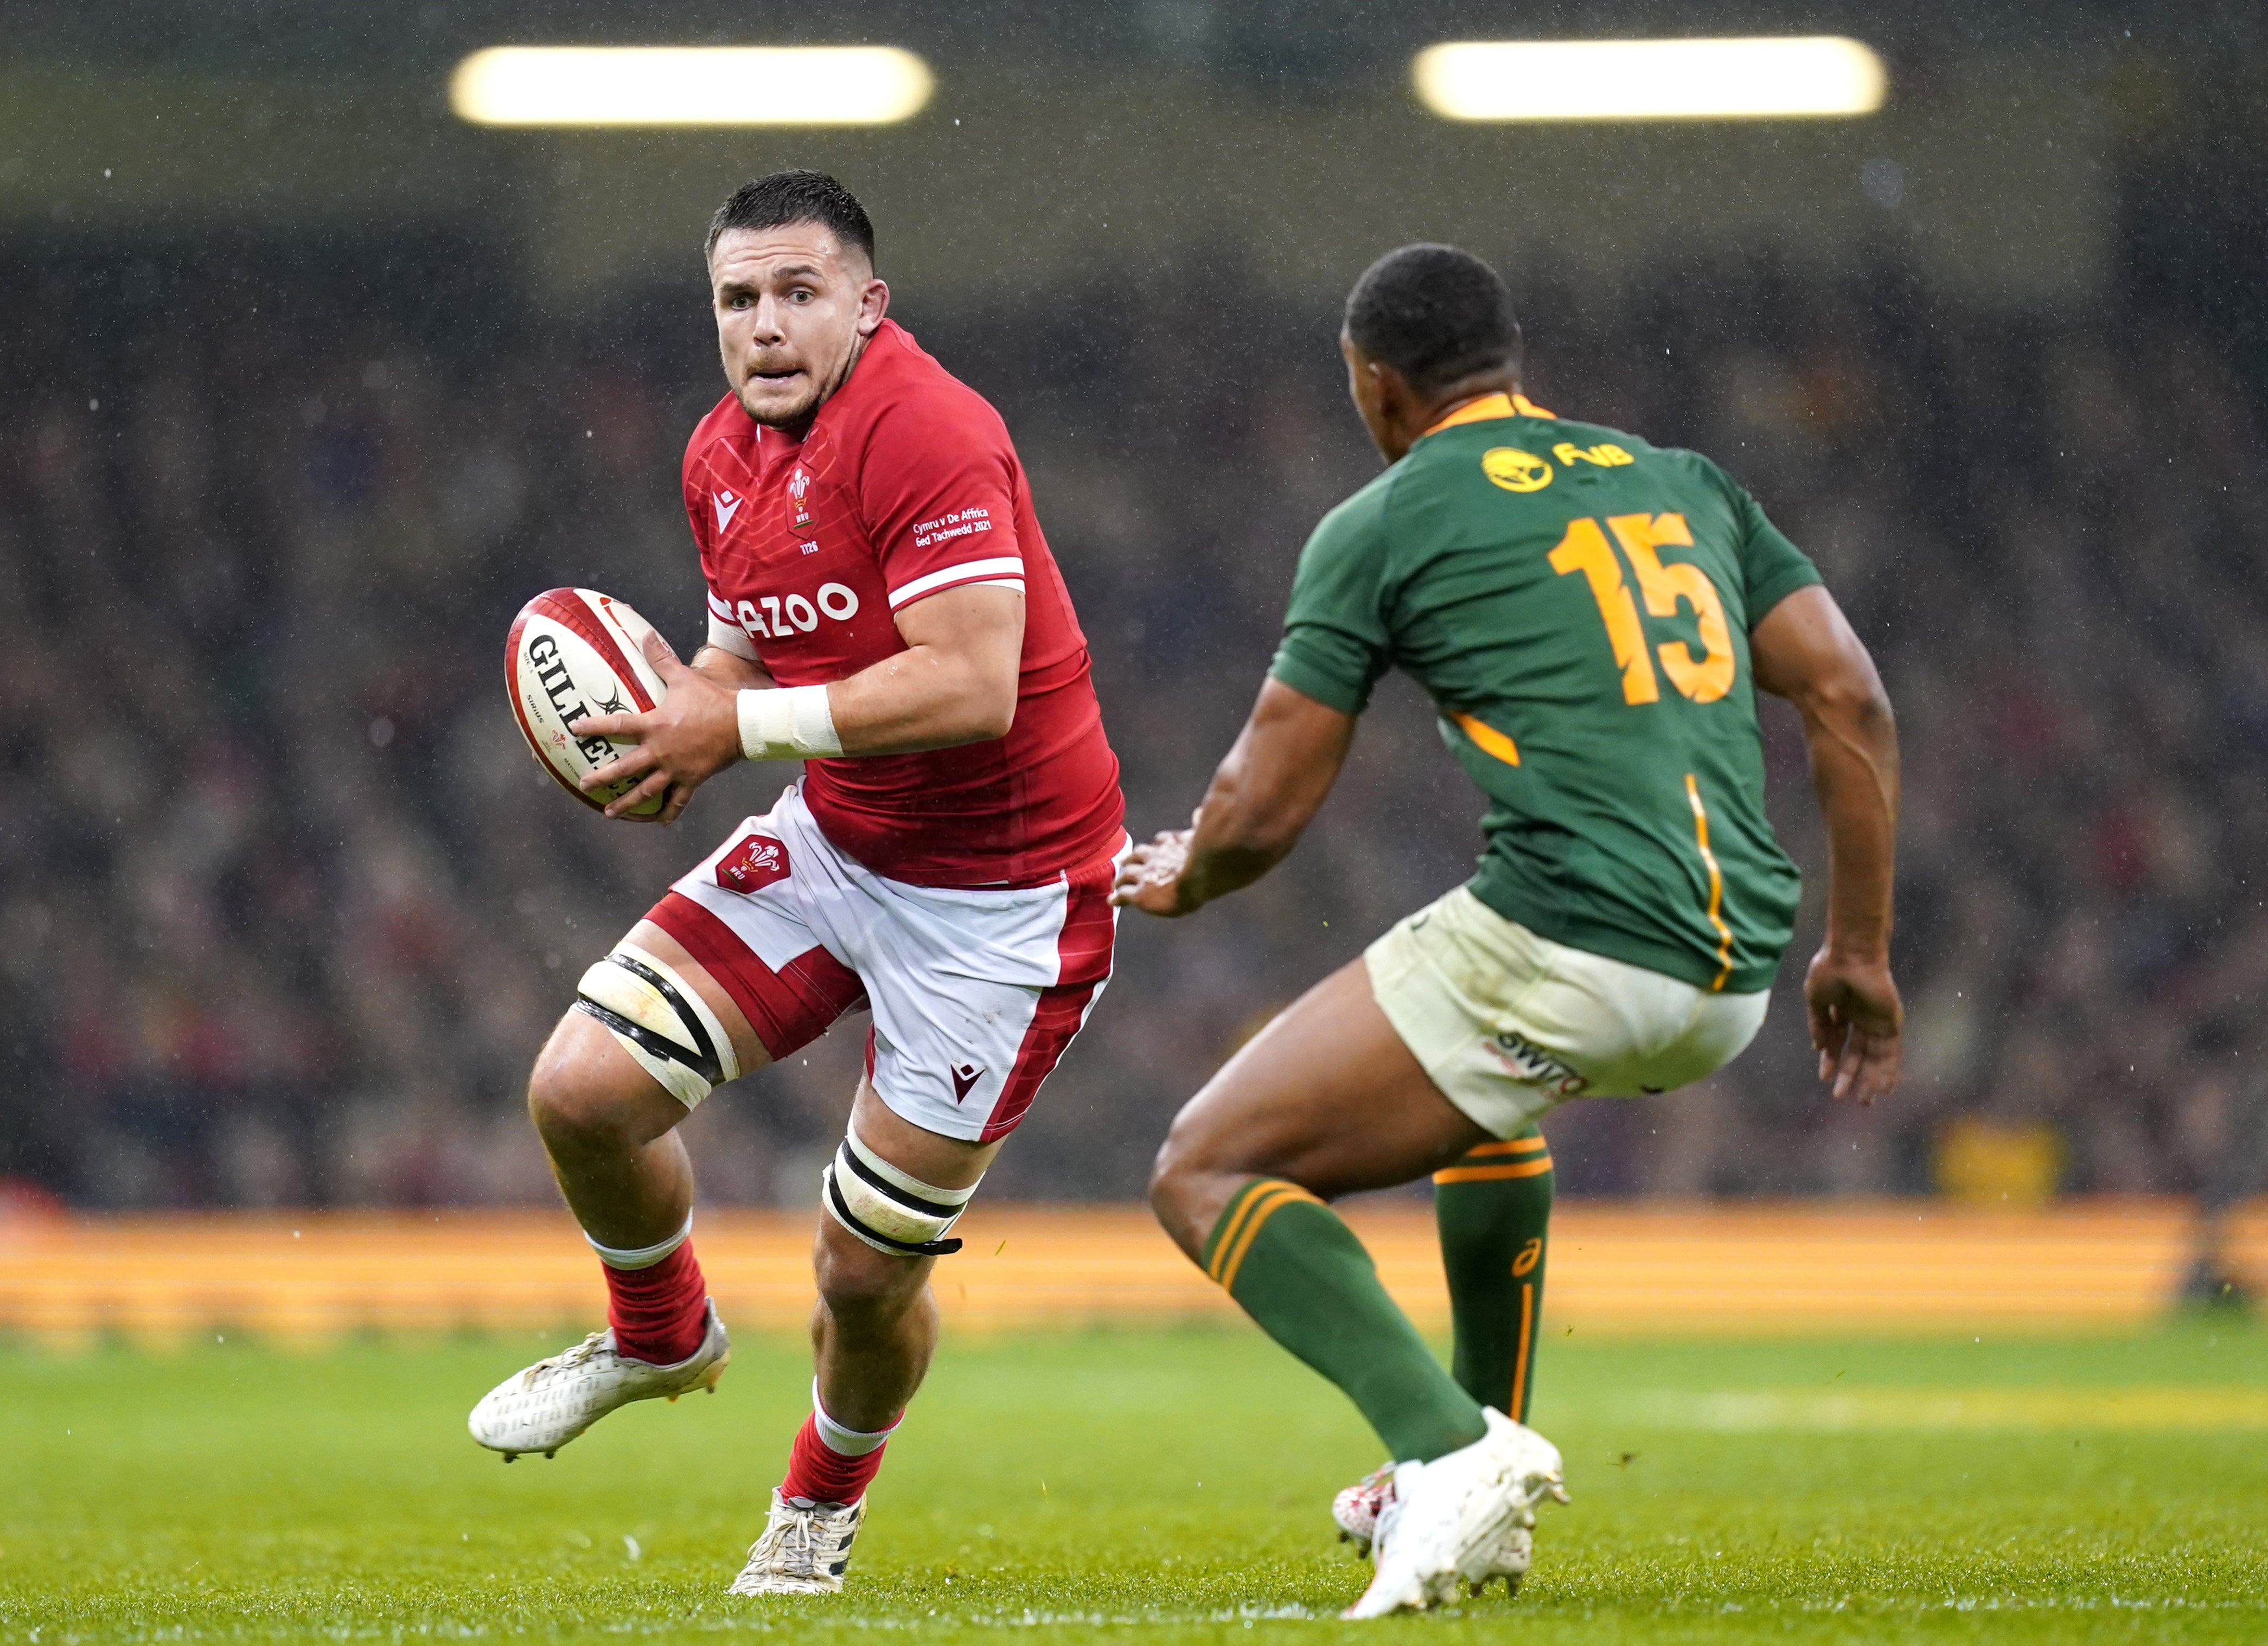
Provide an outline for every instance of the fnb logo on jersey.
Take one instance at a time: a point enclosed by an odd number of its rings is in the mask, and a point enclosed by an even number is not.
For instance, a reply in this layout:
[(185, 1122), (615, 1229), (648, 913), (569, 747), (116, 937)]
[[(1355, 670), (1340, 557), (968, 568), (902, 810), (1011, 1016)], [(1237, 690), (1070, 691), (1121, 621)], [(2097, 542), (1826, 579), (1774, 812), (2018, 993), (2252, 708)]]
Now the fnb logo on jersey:
[(784, 596), (763, 596), (754, 601), (743, 599), (736, 604), (735, 616), (750, 638), (791, 639), (797, 634), (814, 631), (821, 616), (841, 622), (855, 616), (860, 606), (856, 592), (838, 582), (821, 584), (812, 598), (797, 592)]
[(774, 836), (752, 834), (719, 861), (715, 871), (716, 882), (723, 888), (748, 895), (789, 876), (792, 868), (785, 843)]

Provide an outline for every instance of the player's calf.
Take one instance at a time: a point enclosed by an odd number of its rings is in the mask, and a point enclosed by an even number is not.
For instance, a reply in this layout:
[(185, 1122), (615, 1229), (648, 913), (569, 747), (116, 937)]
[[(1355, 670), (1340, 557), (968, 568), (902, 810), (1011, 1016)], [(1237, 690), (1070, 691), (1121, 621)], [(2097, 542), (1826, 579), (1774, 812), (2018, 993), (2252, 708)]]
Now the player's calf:
[[(814, 1275), (821, 1297), (813, 1319), (816, 1360), (812, 1413), (797, 1435), (765, 1528), (730, 1591), (740, 1595), (831, 1592), (839, 1590), (852, 1540), (864, 1519), (865, 1494), (882, 1462), (885, 1446), (924, 1378), (934, 1351), (939, 1320), (927, 1281), (933, 1260), (961, 1246), (950, 1231), (974, 1194), (993, 1150), (931, 1135), (884, 1112), (865, 1087), (844, 1142), (821, 1176), (822, 1221), (814, 1246)], [(886, 1156), (866, 1135), (870, 1127), (902, 1159), (927, 1170), (926, 1177)], [(966, 1183), (936, 1183), (932, 1177), (967, 1178)]]
[(529, 1107), (563, 1192), (599, 1260), (608, 1292), (608, 1329), (507, 1379), (482, 1398), (468, 1422), (475, 1440), (510, 1459), (523, 1451), (554, 1451), (622, 1404), (714, 1387), (729, 1358), (729, 1341), (707, 1297), (704, 1280), (689, 1237), (690, 1171), (673, 1128), (688, 1110), (613, 1043), (617, 1033), (591, 1016), (570, 1012), (541, 1054), (529, 1086)]

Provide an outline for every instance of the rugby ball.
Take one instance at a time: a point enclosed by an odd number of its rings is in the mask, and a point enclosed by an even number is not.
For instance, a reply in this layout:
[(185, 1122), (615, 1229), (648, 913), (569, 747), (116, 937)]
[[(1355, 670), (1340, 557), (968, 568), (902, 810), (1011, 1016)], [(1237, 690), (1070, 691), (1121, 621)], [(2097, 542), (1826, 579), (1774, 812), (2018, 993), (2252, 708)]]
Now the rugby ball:
[[(576, 737), (567, 726), (591, 715), (646, 712), (661, 701), (666, 690), (640, 647), (651, 627), (631, 606), (588, 589), (558, 588), (539, 594), (524, 606), (509, 628), (506, 657), (507, 687), (518, 724), (540, 766), (578, 799), (598, 810), (635, 784), (625, 783), (586, 792), (579, 780), (635, 743), (596, 735)], [(631, 809), (631, 815), (650, 816), (660, 811), (665, 799), (657, 796)]]

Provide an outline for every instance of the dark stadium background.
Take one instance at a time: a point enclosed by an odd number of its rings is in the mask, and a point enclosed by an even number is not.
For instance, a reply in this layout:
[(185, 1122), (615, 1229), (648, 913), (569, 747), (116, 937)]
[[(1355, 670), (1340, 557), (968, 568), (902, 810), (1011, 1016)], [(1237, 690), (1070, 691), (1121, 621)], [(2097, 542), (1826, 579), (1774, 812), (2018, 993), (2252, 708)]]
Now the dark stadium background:
[[(528, 594), (572, 582), (625, 596), (689, 649), (703, 607), (675, 482), (683, 436), (720, 392), (696, 250), (707, 209), (741, 177), (788, 163), (836, 170), (874, 210), (897, 318), (1005, 412), (1088, 631), (1138, 831), (1180, 822), (1251, 700), (1306, 530), (1375, 467), (1338, 386), (1335, 303), (1370, 255), (1410, 238), (1461, 240), (1513, 278), (1543, 404), (1718, 456), (1817, 559), (1879, 658), (1902, 716), (1907, 786), (1897, 962), (1912, 1014), (1908, 1086), (1877, 1112), (1837, 1111), (1811, 1084), (1794, 983), (1817, 927), (1820, 845), (1792, 722), (1767, 721), (1775, 810), (1813, 893), (1763, 1042), (1729, 1073), (1674, 1099), (1567, 1108), (1548, 1124), (1565, 1192), (1601, 1194), (1918, 1194), (1953, 1180), (1956, 1139), (2041, 1143), (2065, 1192), (2197, 1190), (2257, 1159), (2258, 1005), (2268, 980), (2268, 32), (2256, 9), (2058, 4), (1731, 6), (1273, 4), (347, 7), (332, 0), (98, 7), (18, 0), (0, 64), (0, 1180), (85, 1207), (543, 1201), (553, 1194), (519, 1105), (523, 1070), (584, 965), (778, 778), (728, 774), (667, 834), (602, 823), (551, 790), (517, 741), (500, 687), (500, 636)], [(1480, 812), (1409, 689), (1385, 692), (1324, 820), (1273, 881), (1182, 926), (1129, 922), (1112, 992), (991, 1179), (1003, 1194), (1130, 1195), (1173, 1109), (1251, 1023), (1465, 871)], [(1851, 32), (1884, 53), (1892, 101), (1874, 119), (1695, 128), (1452, 128), (1422, 113), (1405, 86), (1409, 52), (1440, 38), (1670, 33)], [(446, 75), (464, 51), (500, 41), (866, 41), (920, 50), (939, 74), (937, 99), (908, 125), (873, 131), (578, 135), (477, 131), (447, 113)], [(842, 1122), (857, 1041), (851, 1033), (710, 1103), (691, 1125), (709, 1196), (803, 1205)]]

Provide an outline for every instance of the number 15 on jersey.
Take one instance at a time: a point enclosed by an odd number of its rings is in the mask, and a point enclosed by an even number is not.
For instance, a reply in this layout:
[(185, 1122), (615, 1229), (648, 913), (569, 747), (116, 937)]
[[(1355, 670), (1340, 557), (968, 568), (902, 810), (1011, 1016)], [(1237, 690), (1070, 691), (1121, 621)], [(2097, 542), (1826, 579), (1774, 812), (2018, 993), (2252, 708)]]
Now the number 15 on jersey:
[[(1683, 514), (1611, 516), (1604, 531), (1596, 518), (1577, 518), (1549, 555), (1551, 565), (1560, 575), (1582, 572), (1599, 609), (1629, 705), (1658, 702), (1660, 694), (1654, 661), (1679, 693), (1698, 704), (1724, 698), (1734, 682), (1736, 664), (1719, 593), (1701, 567), (1686, 562), (1662, 562), (1657, 551), (1662, 546), (1692, 547), (1692, 537)], [(1697, 658), (1690, 642), (1665, 641), (1649, 652), (1645, 628), (1606, 530), (1610, 530), (1632, 567), (1649, 614), (1667, 618), (1690, 605), (1697, 621), (1702, 655)]]

